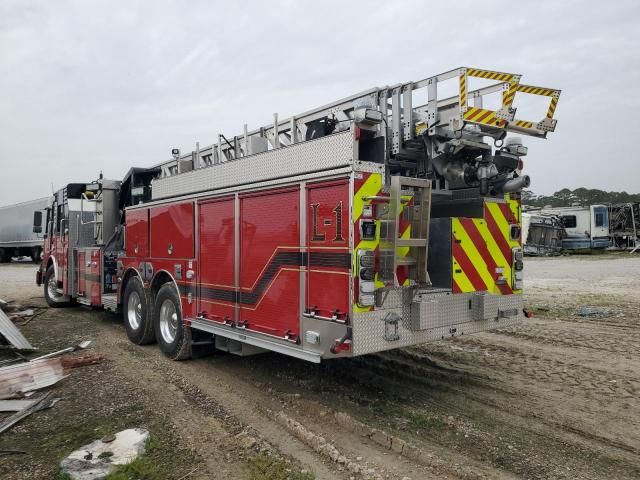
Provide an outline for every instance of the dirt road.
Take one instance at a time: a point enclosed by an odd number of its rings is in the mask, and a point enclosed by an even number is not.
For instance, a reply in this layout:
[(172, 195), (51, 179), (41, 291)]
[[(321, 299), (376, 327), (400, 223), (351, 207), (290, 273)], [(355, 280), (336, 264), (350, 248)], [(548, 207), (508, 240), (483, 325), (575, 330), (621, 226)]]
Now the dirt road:
[[(157, 441), (156, 454), (164, 478), (247, 479), (265, 453), (278, 460), (292, 478), (344, 479), (357, 478), (425, 479), (432, 478), (588, 478), (640, 478), (640, 352), (640, 257), (608, 256), (526, 260), (527, 304), (537, 315), (515, 327), (357, 359), (315, 365), (273, 354), (242, 358), (219, 353), (179, 364), (163, 358), (155, 346), (137, 347), (128, 342), (120, 319), (108, 313), (80, 309), (48, 310), (21, 329), (43, 352), (68, 346), (85, 339), (95, 340), (92, 349), (107, 358), (100, 364), (75, 370), (52, 390), (64, 400), (50, 410), (35, 414), (0, 437), (0, 448), (19, 448), (30, 452), (24, 457), (0, 457), (0, 477), (10, 479), (55, 479), (57, 462), (69, 451), (105, 433), (126, 427), (145, 426)], [(33, 264), (0, 265), (0, 297), (42, 306), (41, 291), (33, 285)]]

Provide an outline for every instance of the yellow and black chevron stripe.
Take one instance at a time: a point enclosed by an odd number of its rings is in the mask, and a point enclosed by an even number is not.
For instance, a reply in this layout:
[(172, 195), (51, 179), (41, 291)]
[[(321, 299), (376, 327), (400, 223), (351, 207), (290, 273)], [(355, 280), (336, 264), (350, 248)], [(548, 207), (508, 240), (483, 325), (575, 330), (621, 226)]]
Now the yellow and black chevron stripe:
[(514, 122), (516, 126), (523, 128), (533, 128), (534, 124), (533, 122), (520, 120), (517, 120)]
[(459, 75), (459, 101), (460, 107), (462, 112), (466, 111), (467, 105), (467, 77), (466, 73)]
[(537, 95), (546, 96), (550, 97), (555, 95), (559, 95), (559, 91), (555, 89), (534, 86), (519, 84), (517, 87), (517, 91), (519, 92)]
[(466, 72), (468, 76), (506, 82), (511, 81), (516, 75), (509, 73), (499, 72), (487, 70), (479, 69), (468, 68)]
[(546, 117), (549, 118), (553, 118), (558, 101), (558, 97), (552, 97), (547, 112)]
[(497, 117), (496, 112), (492, 110), (484, 109), (476, 107), (469, 107), (467, 111), (463, 115), (463, 119), (467, 122), (486, 125), (498, 128), (501, 128), (506, 125), (506, 121)]
[(503, 91), (502, 96), (502, 107), (511, 107), (515, 98), (515, 95), (517, 91), (518, 81), (510, 81), (508, 89)]

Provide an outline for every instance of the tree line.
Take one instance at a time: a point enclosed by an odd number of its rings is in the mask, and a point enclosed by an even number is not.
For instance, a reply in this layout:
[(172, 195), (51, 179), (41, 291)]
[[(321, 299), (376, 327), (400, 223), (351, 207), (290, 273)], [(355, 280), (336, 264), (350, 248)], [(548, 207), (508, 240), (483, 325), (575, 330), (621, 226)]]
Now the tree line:
[(581, 187), (573, 190), (565, 188), (556, 192), (551, 195), (538, 195), (531, 191), (525, 189), (522, 193), (522, 203), (529, 206), (538, 207), (553, 206), (551, 207), (570, 206), (577, 203), (584, 206), (596, 204), (604, 204), (606, 205), (624, 203), (633, 203), (640, 202), (640, 193), (636, 194), (631, 194), (624, 192), (605, 191), (597, 189), (589, 189)]

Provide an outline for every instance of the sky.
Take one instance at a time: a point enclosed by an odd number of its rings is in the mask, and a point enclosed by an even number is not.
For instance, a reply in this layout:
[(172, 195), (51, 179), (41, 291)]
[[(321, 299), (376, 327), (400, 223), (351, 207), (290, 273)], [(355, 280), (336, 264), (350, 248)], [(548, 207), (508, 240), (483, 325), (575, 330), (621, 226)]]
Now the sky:
[[(250, 1), (236, 2), (148, 0), (70, 1), (0, 0), (0, 206), (45, 196), (71, 182), (94, 181), (102, 171), (107, 178), (121, 179), (131, 166), (148, 167), (170, 158), (171, 147), (186, 151), (216, 142), (218, 132), (230, 137), (241, 133), (245, 122), (252, 129), (272, 122), (274, 111), (284, 118), (370, 88), (418, 80), (462, 66), (474, 67), (523, 74), (521, 82), (563, 90), (556, 112), (557, 130), (546, 139), (524, 138), (529, 151), (524, 163), (535, 193), (548, 194), (567, 186), (640, 193), (640, 170), (636, 142), (640, 137), (640, 123), (635, 117), (640, 109), (640, 1), (492, 1), (484, 2), (366, 1)], [(542, 119), (545, 107), (530, 115)]]

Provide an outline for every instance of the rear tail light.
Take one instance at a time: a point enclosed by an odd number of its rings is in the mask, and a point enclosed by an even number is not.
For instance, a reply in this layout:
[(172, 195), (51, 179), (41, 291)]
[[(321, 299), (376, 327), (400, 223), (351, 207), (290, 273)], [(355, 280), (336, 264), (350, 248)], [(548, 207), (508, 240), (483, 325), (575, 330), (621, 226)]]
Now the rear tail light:
[(351, 350), (351, 340), (349, 339), (345, 340), (341, 339), (336, 339), (333, 346), (330, 349), (331, 353), (337, 354), (338, 353), (343, 352), (347, 352)]
[(363, 306), (372, 306), (375, 302), (375, 298), (374, 294), (375, 290), (375, 256), (373, 250), (360, 249), (357, 254), (357, 258), (358, 290), (358, 305)]
[(523, 261), (523, 253), (522, 248), (518, 247), (512, 248), (512, 286), (513, 290), (521, 290), (523, 287), (523, 270), (524, 266)]

